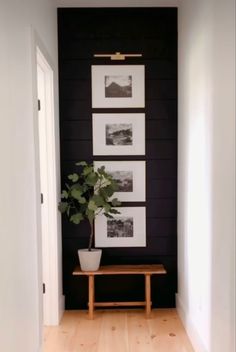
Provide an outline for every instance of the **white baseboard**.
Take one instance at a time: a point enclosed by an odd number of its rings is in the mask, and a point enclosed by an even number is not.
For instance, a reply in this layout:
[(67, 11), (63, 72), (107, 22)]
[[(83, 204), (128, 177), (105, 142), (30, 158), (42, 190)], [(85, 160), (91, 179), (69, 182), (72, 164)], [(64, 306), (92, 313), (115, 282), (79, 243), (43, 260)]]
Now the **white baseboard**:
[(192, 344), (195, 351), (196, 352), (208, 352), (203, 343), (194, 325), (186, 312), (185, 308), (183, 304), (180, 299), (178, 294), (176, 294), (176, 308), (180, 318), (183, 324), (187, 334)]
[(47, 320), (45, 318), (43, 322), (45, 326), (57, 326), (59, 325), (65, 310), (65, 299), (64, 295), (59, 295), (61, 296), (57, 296), (57, 300), (56, 304), (52, 307), (51, 306), (50, 315)]

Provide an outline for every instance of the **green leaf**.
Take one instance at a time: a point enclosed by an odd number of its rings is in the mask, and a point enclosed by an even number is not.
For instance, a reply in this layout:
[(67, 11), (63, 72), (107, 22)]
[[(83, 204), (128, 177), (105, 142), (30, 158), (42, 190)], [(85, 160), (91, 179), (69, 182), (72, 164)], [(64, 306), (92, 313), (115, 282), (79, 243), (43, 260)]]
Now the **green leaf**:
[(77, 214), (73, 214), (70, 218), (70, 221), (74, 223), (75, 224), (79, 224), (81, 221), (82, 220), (84, 219), (83, 215), (80, 213), (75, 213)]
[(107, 197), (110, 198), (114, 193), (114, 191), (112, 187), (110, 186), (108, 186), (103, 189), (105, 192)]
[(73, 188), (71, 192), (71, 196), (75, 199), (77, 199), (79, 201), (81, 197), (82, 193), (81, 190), (79, 190), (75, 188)]
[(111, 180), (110, 179), (103, 176), (101, 181), (102, 185), (101, 183), (101, 188), (106, 188), (106, 187), (111, 185)]
[(89, 174), (88, 175), (85, 180), (87, 184), (91, 186), (95, 186), (96, 182), (97, 184), (98, 177), (96, 173), (94, 172), (93, 172)]
[(105, 216), (108, 218), (113, 219), (114, 217), (108, 213), (104, 213), (104, 217)]
[(107, 203), (105, 203), (104, 206), (105, 213), (109, 213), (110, 212), (111, 206)]
[(83, 186), (79, 183), (73, 183), (75, 184), (71, 185), (70, 190), (72, 191), (74, 189), (78, 191), (82, 194), (84, 193), (84, 191)]
[(67, 199), (68, 197), (68, 192), (65, 190), (63, 190), (61, 196), (61, 198)]
[(97, 207), (100, 207), (104, 205), (104, 202), (103, 197), (102, 197), (98, 195), (94, 195), (92, 198), (92, 199), (95, 203)]
[(75, 173), (68, 175), (68, 179), (69, 179), (73, 182), (77, 182), (79, 178), (79, 175)]
[(86, 198), (81, 196), (82, 195), (82, 191), (75, 188), (73, 188), (71, 192), (71, 196), (75, 199), (81, 204), (85, 204), (86, 202)]
[(113, 180), (111, 182), (111, 186), (114, 192), (117, 191), (118, 191), (119, 187), (117, 181)]
[(121, 203), (117, 198), (113, 198), (111, 201), (111, 202), (114, 207), (122, 205), (121, 204)]
[(105, 173), (105, 166), (101, 166), (101, 167), (97, 169), (97, 174), (98, 172), (99, 176), (101, 175), (102, 177)]
[(93, 173), (93, 169), (94, 171), (93, 166), (86, 166), (83, 170), (83, 175), (86, 176), (92, 173)]
[(65, 213), (68, 207), (68, 203), (66, 202), (60, 202), (58, 205), (58, 209), (61, 213)]
[(105, 201), (108, 199), (108, 196), (105, 189), (98, 189), (97, 191), (98, 195), (102, 197)]
[(98, 207), (97, 206), (95, 202), (93, 201), (95, 200), (90, 200), (88, 204), (88, 209), (94, 211), (96, 211)]
[(86, 204), (87, 201), (85, 197), (79, 197), (79, 199), (78, 200), (80, 204)]
[(112, 208), (111, 210), (110, 208), (110, 213), (115, 214), (120, 214), (120, 212), (116, 209)]
[(87, 166), (88, 165), (87, 162), (83, 161), (79, 162), (78, 162), (74, 165), (79, 166)]

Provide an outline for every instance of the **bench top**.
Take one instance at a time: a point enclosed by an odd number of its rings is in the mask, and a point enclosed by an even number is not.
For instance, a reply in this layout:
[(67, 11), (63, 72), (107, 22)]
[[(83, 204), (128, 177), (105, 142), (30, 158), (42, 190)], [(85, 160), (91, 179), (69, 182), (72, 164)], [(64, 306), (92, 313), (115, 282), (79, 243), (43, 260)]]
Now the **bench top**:
[(165, 274), (167, 273), (163, 265), (161, 264), (147, 264), (143, 265), (108, 265), (102, 266), (96, 271), (81, 271), (80, 266), (76, 266), (76, 267), (73, 272), (73, 275), (108, 275), (139, 274)]

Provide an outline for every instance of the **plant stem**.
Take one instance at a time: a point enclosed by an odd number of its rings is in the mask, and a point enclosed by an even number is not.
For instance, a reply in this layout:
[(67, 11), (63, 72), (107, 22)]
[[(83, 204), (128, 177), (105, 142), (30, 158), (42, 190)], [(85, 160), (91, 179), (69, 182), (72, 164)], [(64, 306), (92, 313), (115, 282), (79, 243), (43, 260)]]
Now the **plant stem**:
[(94, 234), (94, 225), (93, 227), (94, 223), (93, 222), (89, 222), (90, 224), (90, 235), (89, 242), (88, 251), (91, 251), (92, 246), (93, 242)]

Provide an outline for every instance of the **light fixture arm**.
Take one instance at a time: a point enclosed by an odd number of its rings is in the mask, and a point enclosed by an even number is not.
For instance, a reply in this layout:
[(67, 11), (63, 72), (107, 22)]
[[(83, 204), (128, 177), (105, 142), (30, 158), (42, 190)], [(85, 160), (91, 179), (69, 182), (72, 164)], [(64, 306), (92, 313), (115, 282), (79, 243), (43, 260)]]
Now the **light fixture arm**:
[(106, 57), (111, 59), (112, 60), (125, 60), (127, 56), (128, 57), (142, 57), (142, 54), (123, 54), (119, 52), (114, 53), (116, 54), (94, 54), (94, 57), (99, 58), (106, 58)]

